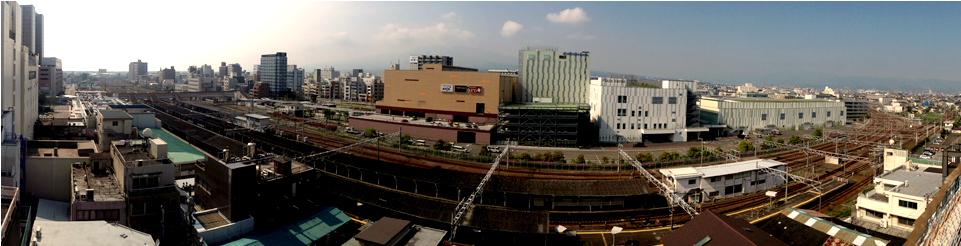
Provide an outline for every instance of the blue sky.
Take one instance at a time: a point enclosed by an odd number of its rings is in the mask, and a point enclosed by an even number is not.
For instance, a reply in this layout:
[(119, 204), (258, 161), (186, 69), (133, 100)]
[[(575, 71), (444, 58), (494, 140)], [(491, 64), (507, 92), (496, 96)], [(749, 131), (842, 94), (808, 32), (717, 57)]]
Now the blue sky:
[(528, 45), (558, 46), (561, 50), (592, 52), (592, 70), (675, 78), (729, 81), (747, 81), (758, 76), (777, 73), (820, 74), (885, 78), (910, 78), (961, 81), (961, 3), (957, 2), (287, 2), (254, 4), (250, 2), (119, 2), (103, 3), (78, 1), (58, 3), (25, 1), (20, 4), (35, 4), (38, 12), (45, 15), (45, 54), (62, 58), (65, 70), (93, 70), (100, 68), (123, 72), (129, 62), (139, 59), (149, 62), (151, 72), (170, 65), (184, 71), (189, 65), (239, 63), (249, 71), (259, 60), (259, 55), (282, 51), (287, 52), (291, 63), (310, 69), (333, 66), (343, 71), (351, 68), (384, 69), (392, 61), (404, 61), (408, 55), (425, 53), (454, 56), (456, 65), (481, 67), (516, 66), (518, 50)]

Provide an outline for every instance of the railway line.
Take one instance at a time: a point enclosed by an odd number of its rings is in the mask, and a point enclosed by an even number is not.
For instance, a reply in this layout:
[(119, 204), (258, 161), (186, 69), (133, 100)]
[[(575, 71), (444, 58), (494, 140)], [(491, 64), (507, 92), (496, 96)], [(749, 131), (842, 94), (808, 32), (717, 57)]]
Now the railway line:
[[(290, 155), (294, 157), (310, 154), (305, 152), (338, 148), (355, 143), (356, 141), (321, 133), (325, 130), (305, 126), (301, 128), (285, 127), (276, 128), (285, 132), (307, 137), (307, 143), (285, 141), (283, 146), (272, 143), (280, 137), (275, 135), (240, 129), (220, 118), (192, 111), (177, 104), (157, 105), (166, 113), (179, 116), (188, 115), (202, 122), (202, 127), (216, 133), (231, 136), (239, 142), (256, 141), (260, 148), (271, 148), (274, 152)], [(615, 224), (625, 228), (642, 228), (662, 226), (671, 221), (672, 209), (674, 223), (681, 223), (691, 218), (679, 209), (665, 207), (652, 209), (630, 209), (606, 211), (550, 211), (550, 225), (564, 225), (574, 230), (603, 229)], [(471, 174), (482, 174), (488, 172), (489, 164), (468, 162), (427, 155), (409, 153), (394, 149), (370, 145), (351, 150), (352, 154), (408, 166), (427, 169), (442, 169)], [(839, 176), (846, 177), (872, 167), (869, 163), (852, 160), (832, 168), (823, 164), (822, 156), (805, 153), (799, 150), (790, 150), (758, 155), (758, 157), (778, 160), (786, 163), (791, 171), (815, 169), (807, 174), (820, 181), (827, 182)], [(925, 131), (930, 128), (904, 128), (904, 121), (889, 115), (874, 112), (874, 118), (871, 123), (863, 128), (845, 132), (851, 139), (866, 142), (879, 142), (894, 138), (899, 135), (906, 136)], [(640, 179), (640, 175), (625, 175), (625, 172), (569, 171), (517, 168), (498, 169), (496, 176), (533, 179), (564, 180), (601, 180), (622, 178), (626, 176)], [(759, 192), (722, 200), (703, 203), (700, 208), (725, 213), (761, 205), (769, 202), (771, 198)], [(834, 151), (840, 147), (840, 152), (863, 157), (869, 156), (875, 146), (863, 144), (848, 144), (842, 146), (835, 142), (823, 142), (809, 146), (809, 148), (824, 151)], [(849, 199), (870, 182), (870, 176), (832, 195), (825, 195), (822, 210)], [(809, 187), (801, 182), (788, 183), (788, 190), (795, 194), (808, 191)], [(792, 195), (779, 193), (777, 199)], [(659, 172), (653, 172), (656, 178), (661, 178)]]

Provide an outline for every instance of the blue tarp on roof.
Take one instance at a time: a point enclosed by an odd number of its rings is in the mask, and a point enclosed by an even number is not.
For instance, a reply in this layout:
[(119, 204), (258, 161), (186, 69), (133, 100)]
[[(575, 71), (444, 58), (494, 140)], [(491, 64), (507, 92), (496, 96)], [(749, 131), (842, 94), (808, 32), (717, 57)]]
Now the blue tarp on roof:
[(350, 221), (350, 218), (340, 210), (335, 207), (325, 207), (316, 213), (297, 222), (288, 224), (269, 231), (264, 232), (254, 233), (237, 240), (224, 244), (226, 246), (252, 246), (275, 245), (307, 245), (317, 240)]

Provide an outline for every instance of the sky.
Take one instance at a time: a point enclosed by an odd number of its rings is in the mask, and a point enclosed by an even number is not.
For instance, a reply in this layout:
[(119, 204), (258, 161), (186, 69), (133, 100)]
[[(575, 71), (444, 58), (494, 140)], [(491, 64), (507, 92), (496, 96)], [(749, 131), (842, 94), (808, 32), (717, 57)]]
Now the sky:
[(774, 74), (819, 74), (879, 78), (902, 78), (961, 81), (961, 2), (299, 2), (143, 1), (102, 2), (94, 1), (18, 1), (22, 4), (34, 4), (39, 14), (44, 14), (45, 56), (61, 57), (65, 71), (94, 71), (102, 67), (111, 71), (126, 71), (129, 63), (138, 59), (148, 62), (150, 73), (174, 65), (179, 72), (192, 65), (238, 63), (249, 72), (263, 54), (287, 52), (288, 62), (309, 70), (332, 66), (342, 71), (358, 68), (383, 70), (397, 60), (405, 70), (409, 54), (451, 55), (458, 66), (516, 69), (518, 51), (528, 46), (554, 46), (563, 51), (591, 51), (591, 70), (682, 79), (748, 81)]

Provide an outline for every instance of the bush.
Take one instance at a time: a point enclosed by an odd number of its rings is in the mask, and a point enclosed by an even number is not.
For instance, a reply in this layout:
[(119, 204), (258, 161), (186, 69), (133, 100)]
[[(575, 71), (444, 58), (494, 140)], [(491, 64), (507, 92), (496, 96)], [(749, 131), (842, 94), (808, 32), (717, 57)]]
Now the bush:
[(377, 137), (378, 133), (377, 132), (374, 128), (369, 128), (364, 131), (363, 136), (366, 137), (370, 138)]
[(491, 152), (487, 149), (488, 145), (483, 145), (479, 153), (479, 155), (483, 156), (487, 156), (491, 154)]
[(439, 139), (438, 139), (433, 146), (435, 150), (451, 150), (452, 146), (453, 146), (452, 143), (444, 141), (445, 140)]
[(607, 156), (603, 156), (601, 159), (602, 164), (608, 164), (610, 162), (610, 158)]
[(812, 134), (812, 136), (816, 137), (820, 137), (823, 136), (823, 130), (820, 128), (816, 129)]
[(412, 139), (410, 135), (408, 134), (403, 134), (400, 138), (400, 144), (404, 145), (409, 144), (411, 139)]
[(744, 152), (753, 151), (754, 149), (753, 143), (748, 141), (740, 141), (737, 146), (736, 149), (738, 152)]
[(653, 155), (650, 153), (638, 153), (635, 157), (636, 160), (643, 163), (652, 162), (653, 160)]
[(788, 144), (793, 145), (800, 144), (802, 141), (800, 137), (796, 135), (792, 135), (789, 140), (788, 143)]
[(582, 164), (586, 163), (586, 162), (585, 158), (583, 154), (579, 154), (574, 160), (573, 163), (578, 164)]

